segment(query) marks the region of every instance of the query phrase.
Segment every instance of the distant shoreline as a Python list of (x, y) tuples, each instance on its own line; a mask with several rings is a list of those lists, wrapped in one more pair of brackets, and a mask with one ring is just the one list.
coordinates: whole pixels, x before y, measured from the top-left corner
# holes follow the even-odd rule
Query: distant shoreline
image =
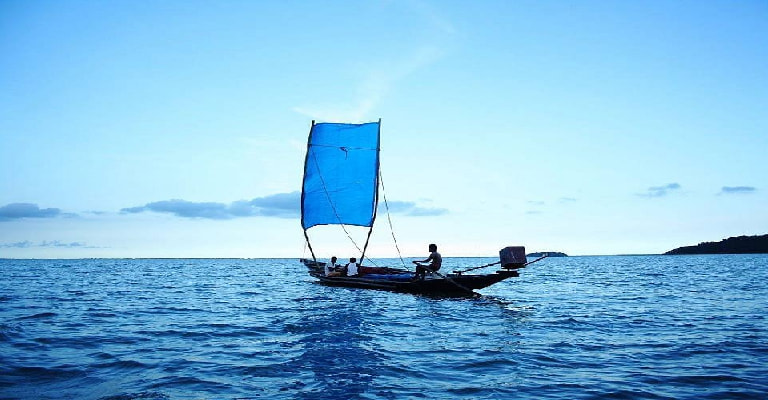
[(710, 254), (759, 254), (768, 253), (768, 233), (767, 235), (730, 237), (717, 242), (703, 242), (693, 246), (686, 246), (677, 248), (664, 253), (664, 255), (687, 255)]
[(548, 257), (568, 257), (568, 255), (564, 253), (560, 252), (548, 252), (544, 251), (546, 252), (535, 252), (527, 254), (527, 257), (535, 258), (542, 257), (546, 255)]

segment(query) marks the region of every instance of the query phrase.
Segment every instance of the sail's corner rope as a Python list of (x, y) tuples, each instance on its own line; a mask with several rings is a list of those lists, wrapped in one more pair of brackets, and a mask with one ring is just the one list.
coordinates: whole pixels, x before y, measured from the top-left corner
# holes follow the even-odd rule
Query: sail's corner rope
[(391, 234), (392, 235), (395, 247), (402, 266), (405, 267), (405, 263), (398, 245), (393, 226), (388, 205), (388, 202), (386, 196), (386, 192), (383, 179), (383, 176), (379, 168), (379, 179), (381, 183), (382, 191), (385, 207), (386, 212)]
[[(385, 187), (381, 170), (379, 170), (379, 181), (381, 182), (382, 194), (384, 201), (388, 222), (395, 247), (402, 266), (405, 267), (406, 265), (401, 254), (394, 230), (387, 199)], [(341, 222), (341, 218), (340, 218), (326, 186), (324, 178), (319, 172), (319, 164), (313, 153), (313, 160), (318, 170), (318, 175), (321, 181), (324, 192), (338, 221)], [(341, 223), (339, 224), (352, 244), (362, 253), (363, 251), (346, 228), (345, 224)], [(378, 267), (375, 261), (368, 256), (368, 260), (375, 266)], [(360, 259), (360, 263), (364, 262)]]
[[(313, 152), (313, 160), (317, 169), (320, 180), (325, 194), (337, 220), (339, 221), (339, 224), (349, 240), (355, 247), (359, 252), (363, 253), (363, 251), (347, 229), (345, 224), (341, 223), (341, 218), (339, 215), (334, 203), (328, 190), (324, 179), (320, 171), (319, 164)], [(378, 266), (369, 256), (368, 260), (376, 267)], [(361, 265), (363, 261), (361, 258), (360, 263)]]

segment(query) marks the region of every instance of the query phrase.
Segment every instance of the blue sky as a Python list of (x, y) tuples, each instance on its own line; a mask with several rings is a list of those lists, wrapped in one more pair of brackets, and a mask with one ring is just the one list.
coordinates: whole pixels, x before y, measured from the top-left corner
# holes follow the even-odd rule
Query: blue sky
[[(312, 121), (363, 122), (382, 119), (382, 172), (398, 245), (405, 255), (425, 255), (427, 243), (437, 242), (444, 256), (491, 256), (506, 245), (579, 254), (659, 253), (675, 247), (734, 236), (768, 233), (768, 112), (768, 3), (761, 1), (513, 1), (355, 1), (323, 2), (245, 1), (0, 1), (0, 257), (297, 257), (306, 254), (297, 210), (307, 132)], [(309, 231), (320, 256), (355, 254), (338, 231), (323, 226)], [(377, 258), (396, 255), (386, 215), (380, 214), (368, 254)]]

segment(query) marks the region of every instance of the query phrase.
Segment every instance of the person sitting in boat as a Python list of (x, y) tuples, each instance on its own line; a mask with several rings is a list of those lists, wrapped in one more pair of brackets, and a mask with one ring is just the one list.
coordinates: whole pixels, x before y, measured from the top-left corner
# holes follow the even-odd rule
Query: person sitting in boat
[(325, 276), (340, 276), (341, 274), (342, 273), (338, 270), (340, 269), (337, 263), (337, 258), (336, 256), (332, 256), (329, 263), (326, 263), (324, 270)]
[(357, 276), (359, 272), (358, 269), (358, 265), (356, 261), (356, 258), (352, 257), (351, 259), (350, 257), (350, 262), (346, 265), (345, 270), (346, 268), (346, 275), (351, 277), (352, 276)]
[[(424, 260), (417, 260), (411, 261), (417, 265), (414, 280), (419, 279), (423, 280), (425, 276), (426, 272), (434, 272), (439, 270), (442, 263), (442, 259), (441, 254), (437, 252), (437, 248), (436, 244), (429, 244), (430, 255)], [(426, 262), (430, 263), (426, 265), (421, 264)]]

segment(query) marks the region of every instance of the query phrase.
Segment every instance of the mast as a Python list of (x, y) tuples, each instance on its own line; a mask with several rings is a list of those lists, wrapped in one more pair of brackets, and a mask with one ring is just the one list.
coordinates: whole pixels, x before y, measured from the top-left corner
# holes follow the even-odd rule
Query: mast
[(376, 159), (375, 189), (374, 204), (374, 208), (372, 220), (366, 239), (360, 259), (360, 264), (362, 265), (373, 228), (377, 214), (378, 206), (379, 177), (380, 163), (380, 151), (381, 147), (380, 143), (381, 125), (381, 117), (378, 121), (377, 143), (378, 145), (376, 151), (377, 154)]

